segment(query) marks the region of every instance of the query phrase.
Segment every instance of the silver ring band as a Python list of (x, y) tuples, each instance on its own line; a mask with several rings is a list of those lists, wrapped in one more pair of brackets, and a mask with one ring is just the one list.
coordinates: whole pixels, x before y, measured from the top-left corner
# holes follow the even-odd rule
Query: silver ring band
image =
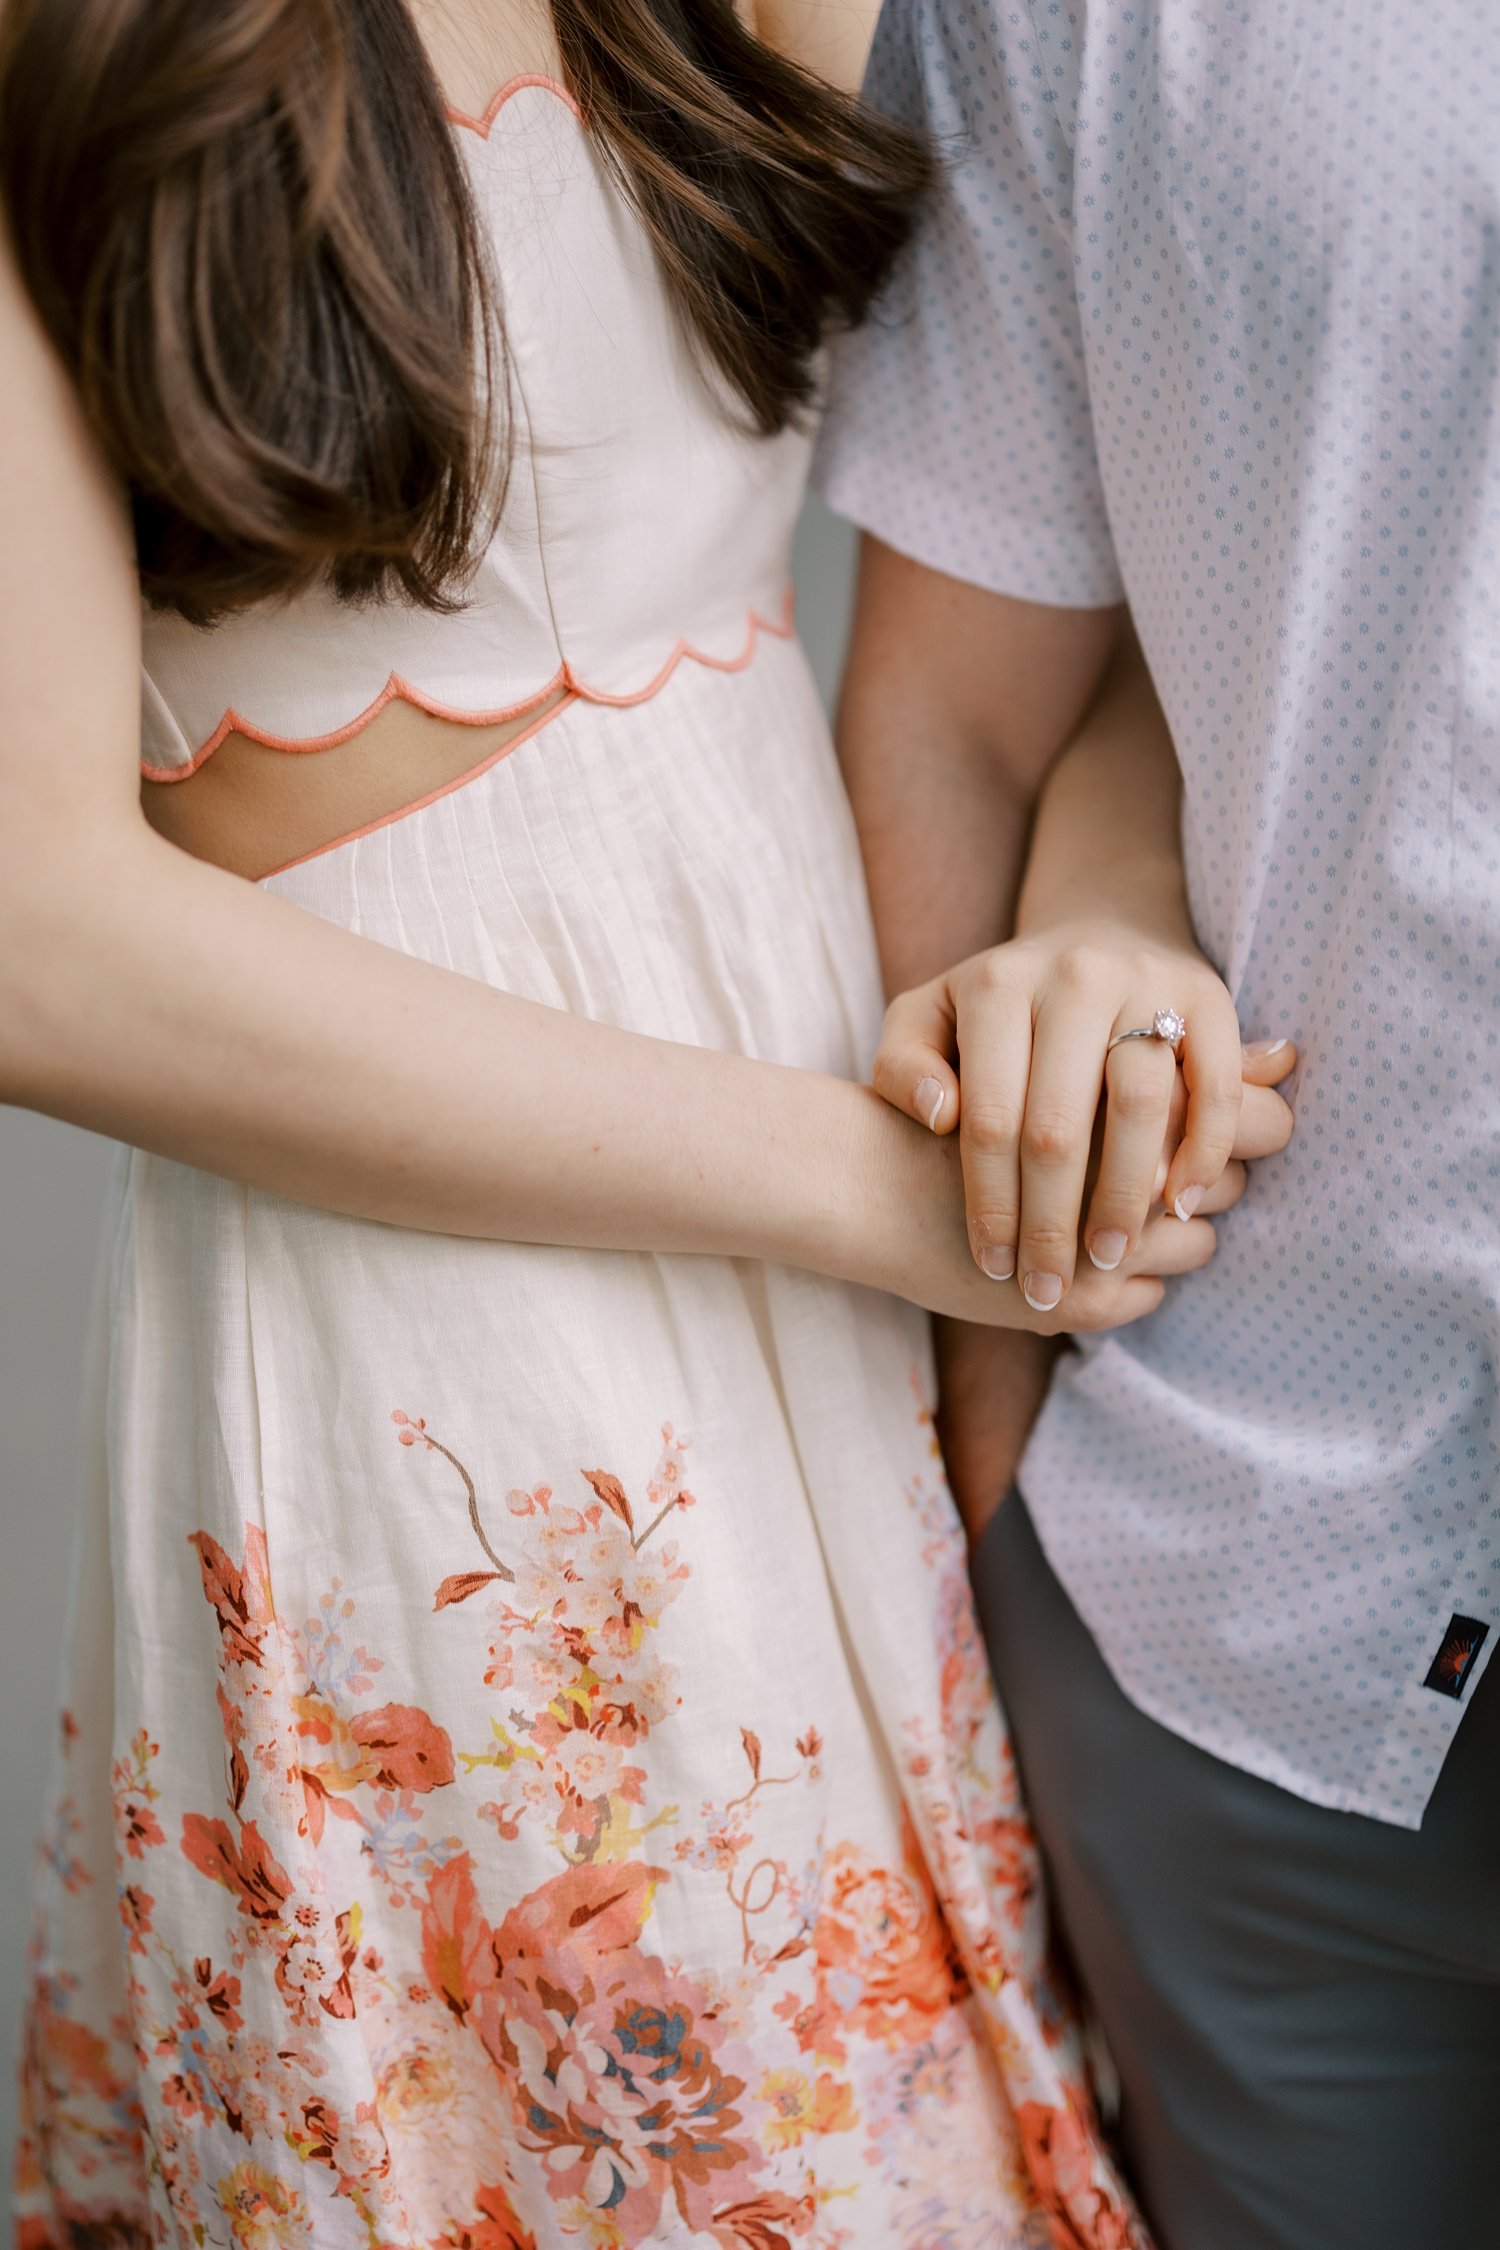
[(1186, 1027), (1184, 1019), (1178, 1011), (1169, 1007), (1156, 1009), (1151, 1027), (1133, 1028), (1115, 1035), (1107, 1044), (1106, 1055), (1123, 1042), (1135, 1040), (1153, 1040), (1162, 1042), (1175, 1050), (1185, 1036)]

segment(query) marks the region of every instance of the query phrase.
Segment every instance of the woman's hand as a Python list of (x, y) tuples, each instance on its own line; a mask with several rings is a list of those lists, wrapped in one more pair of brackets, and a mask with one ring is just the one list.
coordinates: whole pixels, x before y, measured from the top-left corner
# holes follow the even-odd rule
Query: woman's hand
[[(976, 1543), (1015, 1478), (1032, 1427), (1043, 1403), (1056, 1354), (1054, 1343), (1039, 1336), (940, 1319), (933, 1324), (939, 1389), (937, 1428), (952, 1491), (971, 1544)], [(1246, 1091), (1232, 1160), (1204, 1208), (1228, 1208), (1246, 1184), (1245, 1165), (1285, 1145), (1285, 1103), (1264, 1099), (1266, 1088), (1286, 1077), (1296, 1063), (1296, 1049), (1287, 1043), (1246, 1058)], [(1174, 1090), (1167, 1140), (1159, 1156), (1158, 1181), (1164, 1182), (1182, 1130), (1188, 1100), (1179, 1071)]]
[[(1186, 943), (1158, 941), (1122, 923), (1105, 920), (1047, 927), (976, 955), (890, 1004), (873, 1075), (876, 1091), (940, 1137), (958, 1131), (970, 1249), (977, 1268), (994, 1281), (1019, 1280), (1019, 1293), (1037, 1316), (1065, 1310), (1057, 1329), (1109, 1324), (1077, 1317), (1095, 1296), (1092, 1274), (1163, 1274), (1183, 1269), (1171, 1259), (1170, 1231), (1204, 1211), (1231, 1158), (1249, 1083), (1256, 1088), (1249, 1123), (1256, 1153), (1273, 1153), (1291, 1136), (1291, 1111), (1269, 1088), (1294, 1066), (1295, 1051), (1279, 1040), (1243, 1048), (1233, 1003), (1213, 968)], [(1163, 1182), (1160, 1161), (1179, 1087), (1172, 1048), (1162, 1039), (1132, 1039), (1107, 1051), (1119, 1033), (1150, 1026), (1159, 1008), (1174, 1009), (1185, 1021), (1180, 1060), (1187, 1112)], [(1096, 1179), (1089, 1193), (1088, 1178), (1100, 1096), (1105, 1097)], [(1152, 1203), (1163, 1193), (1170, 1218), (1151, 1218)], [(1090, 1262), (1079, 1269), (1080, 1237)]]
[(1196, 1217), (1184, 1223), (1158, 1208), (1148, 1216), (1133, 1247), (1108, 1271), (1084, 1261), (1066, 1300), (1051, 1308), (1036, 1308), (1017, 1290), (997, 1289), (972, 1258), (965, 1223), (965, 1178), (959, 1139), (919, 1130), (866, 1090), (870, 1107), (845, 1161), (851, 1196), (840, 1226), (848, 1250), (838, 1269), (845, 1278), (891, 1292), (953, 1319), (1047, 1336), (1114, 1328), (1157, 1309), (1167, 1279), (1203, 1266), (1214, 1255), (1215, 1237), (1208, 1217), (1229, 1208), (1245, 1190), (1244, 1166), (1228, 1164)]

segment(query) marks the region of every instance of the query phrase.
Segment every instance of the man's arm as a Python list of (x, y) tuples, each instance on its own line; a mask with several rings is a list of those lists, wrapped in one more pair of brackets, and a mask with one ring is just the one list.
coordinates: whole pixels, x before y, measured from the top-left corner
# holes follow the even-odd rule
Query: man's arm
[[(1001, 597), (926, 568), (868, 536), (862, 539), (856, 605), (838, 716), (839, 752), (863, 850), (888, 998), (1009, 935), (1037, 797), (1046, 773), (1094, 696), (1119, 629), (1120, 609), (1065, 610)], [(938, 1320), (934, 1329), (940, 1380), (939, 1430), (956, 1499), (974, 1539), (1006, 1490), (1042, 1401), (1058, 1344), (1016, 1331), (1001, 1338), (963, 1323)]]
[(1009, 935), (1036, 801), (1050, 765), (1074, 733), (1097, 692), (1124, 616), (1123, 608), (1065, 609), (1001, 596), (928, 568), (867, 535), (861, 542), (856, 605), (838, 716), (839, 752), (865, 859), (887, 993), (891, 998)]
[[(1214, 1118), (1231, 1074), (1239, 1158), (1284, 1146), (1291, 1116), (1268, 1087), (1292, 1066), (1292, 1050), (1242, 1061), (1229, 997), (1195, 947), (1177, 838), (1180, 779), (1169, 733), (1121, 610), (1073, 610), (1030, 604), (958, 583), (867, 539), (839, 728), (840, 751), (865, 854), (888, 991), (927, 978), (893, 1004), (875, 1071), (880, 1089), (942, 1132), (959, 1120), (972, 1211), (997, 1207), (985, 1180), (1021, 1182), (1057, 1205), (1059, 1241), (1041, 1252), (1047, 1233), (1029, 1216), (1020, 1229), (1020, 1276), (1042, 1255), (1070, 1280), (1081, 1198), (1088, 1192), (1089, 1257), (1110, 1268), (1139, 1236), (1174, 1145), (1172, 1175), (1205, 1183), (1194, 1209), (1226, 1209), (1243, 1187), (1242, 1166), (1225, 1167), (1235, 1118)], [(958, 1501), (974, 1533), (1009, 1482), (1044, 1390), (1054, 1348), (1036, 1337), (995, 1343), (958, 1323), (938, 1324), (942, 1433)], [(1108, 1026), (1150, 1015), (1145, 995), (1180, 1000), (1200, 1029), (1186, 1055), (1211, 1059), (1202, 1121), (1184, 1137), (1185, 1092), (1163, 1046), (1134, 1044), (1104, 1062)], [(992, 1263), (982, 1222), (974, 1239), (978, 1261), (1003, 1280), (1015, 1261)], [(1110, 1095), (1100, 1140), (1095, 1115), (1105, 1077)], [(933, 976), (934, 963), (965, 954), (961, 968)], [(1092, 1143), (1099, 1176), (1090, 1191), (1084, 1175)], [(945, 1114), (928, 1107), (941, 1084)]]

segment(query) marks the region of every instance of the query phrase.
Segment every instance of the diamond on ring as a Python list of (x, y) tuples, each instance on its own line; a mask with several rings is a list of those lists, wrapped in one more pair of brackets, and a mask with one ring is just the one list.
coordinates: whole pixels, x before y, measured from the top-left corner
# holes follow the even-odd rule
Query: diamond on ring
[(1185, 1035), (1185, 1022), (1180, 1013), (1171, 1008), (1160, 1008), (1155, 1011), (1152, 1028), (1155, 1038), (1175, 1047)]

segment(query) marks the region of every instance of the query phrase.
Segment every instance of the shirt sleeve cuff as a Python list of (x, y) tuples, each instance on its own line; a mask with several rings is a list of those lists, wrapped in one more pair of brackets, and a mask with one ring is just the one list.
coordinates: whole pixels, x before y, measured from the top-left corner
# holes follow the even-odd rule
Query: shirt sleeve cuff
[(1065, 608), (1113, 607), (1125, 599), (1124, 585), (1111, 542), (1098, 526), (1060, 518), (1034, 520), (989, 509), (980, 521), (952, 494), (945, 497), (925, 481), (920, 491), (887, 474), (876, 475), (869, 460), (839, 459), (837, 446), (825, 446), (814, 460), (813, 482), (830, 509), (899, 552), (933, 570), (1010, 598)]

